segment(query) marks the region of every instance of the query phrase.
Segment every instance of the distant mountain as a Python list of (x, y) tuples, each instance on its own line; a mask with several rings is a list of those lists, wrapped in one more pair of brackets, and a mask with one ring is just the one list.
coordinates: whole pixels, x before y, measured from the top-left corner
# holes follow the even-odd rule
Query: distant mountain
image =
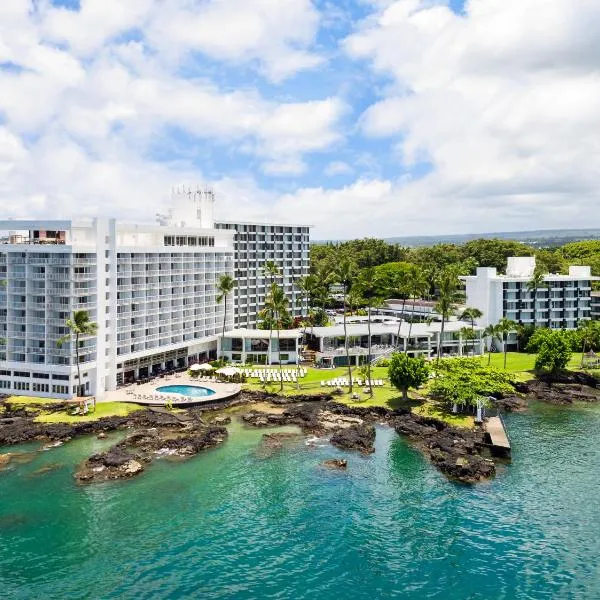
[[(567, 243), (584, 240), (595, 239), (600, 239), (600, 229), (557, 229), (555, 230), (539, 230), (515, 232), (503, 232), (443, 235), (417, 236), (404, 236), (389, 238), (384, 238), (386, 242), (416, 247), (421, 246), (430, 246), (440, 243), (449, 243), (460, 244), (476, 239), (501, 239), (517, 241), (534, 246), (545, 247), (561, 246)], [(326, 243), (318, 241), (315, 243)]]

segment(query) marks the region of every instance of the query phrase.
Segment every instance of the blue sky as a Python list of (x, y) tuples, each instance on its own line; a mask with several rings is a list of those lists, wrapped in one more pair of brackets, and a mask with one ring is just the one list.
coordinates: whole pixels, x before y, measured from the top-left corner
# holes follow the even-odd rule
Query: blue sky
[(309, 221), (316, 224), (315, 237), (383, 236), (480, 231), (583, 225), (581, 214), (597, 202), (598, 174), (596, 169), (598, 116), (600, 48), (595, 33), (600, 22), (600, 8), (594, 0), (581, 0), (576, 9), (557, 0), (290, 0), (15, 0), (0, 7), (0, 192), (0, 203), (9, 216), (85, 215), (109, 214), (128, 219), (148, 219), (168, 201), (170, 187), (183, 182), (210, 183), (218, 190), (218, 212), (222, 217)]

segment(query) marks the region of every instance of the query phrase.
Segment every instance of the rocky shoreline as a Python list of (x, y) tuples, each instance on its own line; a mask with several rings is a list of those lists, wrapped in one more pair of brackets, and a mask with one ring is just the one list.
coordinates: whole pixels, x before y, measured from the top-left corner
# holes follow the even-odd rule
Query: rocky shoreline
[[(78, 482), (87, 483), (130, 478), (142, 473), (155, 459), (166, 456), (185, 459), (222, 443), (227, 437), (227, 424), (232, 420), (223, 410), (239, 407), (242, 420), (249, 427), (268, 428), (292, 425), (298, 427), (304, 436), (327, 437), (331, 445), (346, 451), (355, 451), (366, 455), (375, 451), (375, 424), (386, 424), (408, 439), (447, 477), (463, 483), (475, 483), (494, 477), (496, 465), (490, 453), (483, 427), (477, 426), (472, 429), (454, 427), (435, 418), (416, 415), (406, 408), (393, 410), (382, 407), (350, 406), (338, 403), (328, 394), (309, 396), (283, 397), (263, 392), (243, 392), (239, 397), (217, 406), (191, 408), (176, 412), (153, 408), (143, 408), (125, 417), (106, 417), (96, 421), (68, 423), (38, 423), (34, 421), (36, 410), (59, 410), (65, 407), (59, 404), (22, 408), (4, 404), (0, 419), (0, 445), (12, 445), (35, 440), (60, 444), (78, 436), (95, 434), (102, 438), (108, 431), (123, 430), (131, 432), (128, 436), (105, 451), (91, 456), (78, 467), (75, 477)], [(539, 400), (564, 405), (577, 401), (592, 402), (600, 401), (600, 392), (595, 379), (581, 372), (550, 380), (541, 378), (516, 385), (517, 394), (496, 400), (497, 407), (505, 412), (526, 410), (529, 400)], [(297, 442), (299, 435), (292, 433), (265, 434), (258, 452), (261, 457), (268, 457), (289, 443)], [(330, 468), (345, 469), (347, 464), (344, 459), (331, 459), (323, 464)]]

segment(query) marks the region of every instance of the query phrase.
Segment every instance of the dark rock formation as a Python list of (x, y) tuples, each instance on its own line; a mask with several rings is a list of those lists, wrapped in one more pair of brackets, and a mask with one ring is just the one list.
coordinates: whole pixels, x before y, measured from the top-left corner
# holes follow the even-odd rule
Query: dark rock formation
[(492, 460), (482, 456), (482, 451), (485, 447), (483, 430), (478, 428), (473, 430), (453, 427), (442, 422), (412, 414), (406, 414), (395, 419), (395, 427), (398, 432), (411, 438), (438, 469), (451, 478), (464, 483), (474, 483), (495, 476), (495, 464)]
[(329, 459), (322, 462), (323, 466), (331, 469), (344, 470), (347, 468), (347, 460), (343, 459)]
[(74, 476), (80, 483), (89, 483), (129, 478), (139, 474), (158, 456), (165, 455), (184, 457), (190, 457), (205, 449), (213, 447), (224, 441), (227, 435), (227, 430), (222, 427), (210, 427), (199, 430), (176, 433), (157, 430), (150, 430), (136, 433), (116, 444), (105, 452), (93, 455), (81, 465)]
[(526, 409), (527, 411), (528, 403), (527, 397), (519, 396), (514, 395), (501, 398), (495, 400), (493, 404), (499, 411), (504, 412), (524, 412)]
[(347, 450), (357, 450), (365, 454), (374, 453), (375, 430), (374, 426), (370, 424), (361, 424), (344, 428), (337, 431), (331, 437), (331, 444), (339, 448)]
[(545, 380), (537, 379), (532, 380), (520, 385), (520, 389), (531, 399), (547, 402), (555, 404), (568, 405), (576, 401), (585, 402), (596, 402), (600, 401), (600, 389), (581, 383), (558, 383), (554, 381), (546, 379)]

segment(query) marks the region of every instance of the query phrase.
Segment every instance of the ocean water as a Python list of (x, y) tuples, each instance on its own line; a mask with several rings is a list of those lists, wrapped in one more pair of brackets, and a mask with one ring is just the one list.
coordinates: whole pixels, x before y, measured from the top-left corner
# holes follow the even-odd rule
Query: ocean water
[[(160, 461), (136, 480), (81, 487), (72, 480), (74, 464), (118, 439), (85, 438), (42, 453), (33, 444), (17, 450), (34, 450), (0, 473), (0, 595), (1, 599), (100, 598), (225, 598), (364, 599), (382, 598), (497, 599), (600, 599), (600, 407), (556, 408), (538, 405), (527, 415), (510, 415), (507, 420), (514, 448), (513, 464), (503, 466), (494, 481), (474, 487), (448, 482), (411, 446), (387, 427), (378, 428), (375, 454), (368, 457), (338, 451), (328, 445), (309, 447), (302, 442), (271, 455), (260, 451), (261, 431), (246, 429), (234, 422), (229, 440), (221, 447), (186, 462)], [(349, 459), (348, 472), (329, 471), (319, 466), (322, 460), (342, 455)]]

